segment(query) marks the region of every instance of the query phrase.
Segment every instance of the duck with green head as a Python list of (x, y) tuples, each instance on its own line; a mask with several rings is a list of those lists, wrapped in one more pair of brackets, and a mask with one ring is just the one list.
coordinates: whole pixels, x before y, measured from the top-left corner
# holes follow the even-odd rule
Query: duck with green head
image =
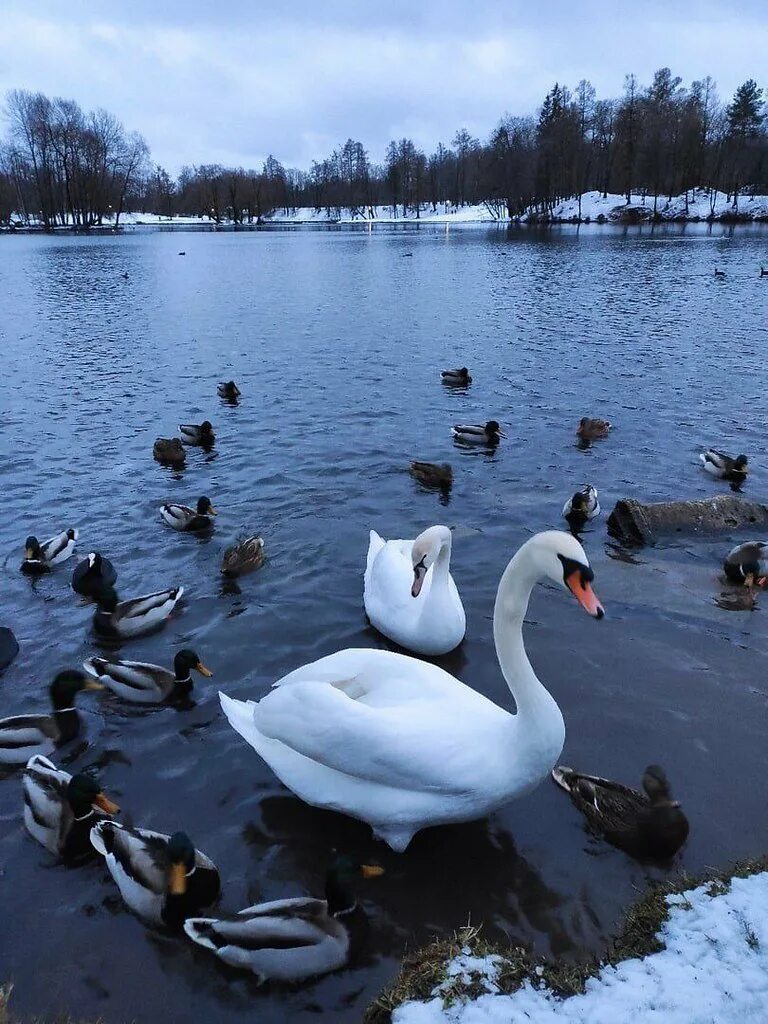
[(95, 850), (104, 857), (106, 865), (118, 887), (124, 901), (135, 914), (150, 925), (179, 930), (186, 918), (213, 904), (221, 892), (219, 871), (210, 859), (194, 847), (188, 835), (180, 831), (169, 835), (138, 828), (128, 828), (112, 821), (101, 821), (91, 829), (90, 840)]
[(214, 674), (204, 664), (196, 652), (189, 649), (181, 649), (175, 656), (173, 670), (149, 663), (124, 660), (111, 660), (95, 657), (83, 662), (83, 668), (87, 673), (124, 700), (134, 703), (155, 704), (189, 696), (193, 688), (191, 673), (195, 671), (208, 679)]
[(204, 532), (213, 528), (213, 518), (218, 514), (207, 496), (200, 496), (195, 509), (176, 503), (167, 503), (160, 507), (161, 518), (175, 530), (187, 532)]
[(250, 906), (233, 917), (220, 919), (189, 917), (184, 926), (187, 935), (199, 945), (210, 950), (222, 961), (252, 972), (260, 982), (271, 980), (295, 982), (340, 969), (353, 961), (364, 942), (368, 931), (367, 915), (354, 894), (353, 883), (355, 877), (372, 878), (384, 873), (381, 867), (362, 864), (353, 857), (337, 855), (327, 870), (324, 900), (307, 897), (291, 898)]
[(94, 853), (90, 841), (90, 830), (101, 815), (114, 816), (120, 808), (108, 798), (95, 778), (84, 772), (73, 775), (59, 769), (43, 755), (37, 755), (28, 761), (23, 777), (24, 821), (28, 832), (49, 851), (65, 860), (79, 859)]
[(67, 670), (57, 674), (50, 686), (49, 691), (53, 713), (46, 715), (29, 714), (0, 719), (0, 764), (26, 764), (32, 756), (50, 754), (57, 746), (73, 739), (78, 735), (81, 723), (75, 704), (76, 697), (82, 690), (99, 690), (104, 688), (96, 681), (88, 678), (80, 671)]
[(31, 535), (26, 538), (24, 548), (25, 557), (21, 565), (21, 571), (27, 575), (39, 575), (49, 571), (54, 566), (68, 559), (73, 554), (78, 536), (78, 531), (74, 529), (69, 529), (41, 543), (36, 536)]

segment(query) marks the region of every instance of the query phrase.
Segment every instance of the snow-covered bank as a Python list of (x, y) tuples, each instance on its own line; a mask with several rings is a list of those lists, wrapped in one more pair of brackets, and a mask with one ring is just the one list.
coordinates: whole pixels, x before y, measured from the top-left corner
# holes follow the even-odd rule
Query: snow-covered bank
[(445, 966), (443, 978), (426, 1001), (406, 1001), (392, 1011), (392, 1024), (604, 1024), (631, 1021), (638, 1024), (761, 1024), (768, 1019), (768, 872), (764, 871), (747, 877), (734, 877), (729, 883), (711, 882), (665, 897), (668, 915), (656, 932), (658, 951), (605, 965), (585, 982), (583, 993), (560, 997), (547, 984), (547, 975), (541, 966), (525, 970), (499, 953), (478, 957), (466, 947)]
[[(582, 194), (580, 204), (578, 197), (572, 198), (548, 211), (532, 208), (512, 220), (517, 223), (634, 223), (653, 220), (671, 221), (768, 220), (768, 196), (740, 196), (735, 206), (732, 197), (723, 193), (694, 190), (668, 200), (665, 196), (657, 199), (655, 215), (653, 197), (634, 195), (628, 205), (624, 195), (609, 194), (605, 197), (597, 191)], [(433, 208), (431, 204), (424, 204), (418, 212), (409, 208), (404, 215), (402, 207), (380, 206), (355, 209), (321, 209), (305, 208), (292, 211), (276, 211), (267, 219), (267, 223), (286, 224), (368, 223), (373, 224), (510, 222), (505, 209), (491, 203), (455, 207), (445, 203)]]

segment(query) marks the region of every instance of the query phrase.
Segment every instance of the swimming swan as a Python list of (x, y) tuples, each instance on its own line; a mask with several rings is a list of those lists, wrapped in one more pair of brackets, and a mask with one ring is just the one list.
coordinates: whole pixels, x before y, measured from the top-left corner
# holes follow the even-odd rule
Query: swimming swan
[(309, 804), (336, 810), (366, 821), (396, 852), (405, 850), (415, 833), (429, 826), (479, 819), (536, 787), (557, 763), (565, 738), (564, 722), (557, 704), (537, 678), (525, 653), (521, 629), (532, 589), (538, 580), (549, 579), (568, 589), (594, 618), (602, 618), (604, 612), (590, 585), (593, 575), (582, 545), (567, 533), (551, 531), (535, 535), (518, 550), (501, 577), (494, 610), (494, 637), (500, 666), (518, 707), (513, 715), (433, 664), (383, 650), (345, 649), (284, 676), (260, 702), (239, 701), (220, 694), (221, 705), (232, 727), (264, 758), (284, 784)]
[(364, 578), (364, 606), (371, 624), (386, 636), (408, 650), (431, 656), (445, 654), (459, 645), (464, 637), (466, 626), (465, 612), (458, 591), (449, 571), (451, 551), (451, 532), (446, 526), (434, 526), (422, 532), (415, 540), (385, 540), (372, 529)]

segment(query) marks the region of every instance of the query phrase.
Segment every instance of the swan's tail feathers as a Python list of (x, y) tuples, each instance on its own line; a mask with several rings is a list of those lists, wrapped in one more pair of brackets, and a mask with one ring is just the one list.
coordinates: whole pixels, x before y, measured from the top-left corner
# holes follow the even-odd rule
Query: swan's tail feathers
[(366, 569), (366, 573), (370, 572), (376, 556), (385, 545), (384, 539), (375, 531), (371, 529), (370, 534), (369, 547), (367, 555)]
[(223, 711), (233, 729), (246, 739), (252, 734), (254, 726), (252, 703), (236, 700), (219, 691), (219, 697)]
[(555, 783), (568, 793), (573, 793), (577, 780), (577, 773), (572, 769), (563, 765), (557, 765), (552, 770), (551, 774)]

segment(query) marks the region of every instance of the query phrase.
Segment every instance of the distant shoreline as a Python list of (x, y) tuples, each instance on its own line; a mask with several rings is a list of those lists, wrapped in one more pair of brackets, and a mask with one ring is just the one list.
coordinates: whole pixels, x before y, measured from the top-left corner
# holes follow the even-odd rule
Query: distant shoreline
[[(167, 217), (152, 213), (131, 212), (122, 215), (116, 227), (108, 221), (88, 228), (59, 225), (47, 233), (105, 234), (140, 228), (172, 230), (182, 228), (222, 228), (255, 229), (268, 227), (356, 225), (368, 226), (494, 224), (541, 226), (558, 225), (588, 225), (631, 226), (665, 224), (743, 224), (768, 223), (768, 196), (742, 194), (736, 203), (725, 193), (696, 190), (670, 199), (633, 195), (629, 204), (625, 196), (592, 192), (555, 204), (551, 209), (531, 208), (518, 216), (509, 217), (498, 204), (489, 202), (458, 207), (447, 204), (424, 204), (417, 212), (410, 207), (404, 215), (401, 207), (381, 206), (356, 209), (340, 208), (300, 208), (293, 210), (277, 210), (259, 219), (237, 221), (233, 219), (182, 215)], [(46, 233), (41, 224), (19, 222), (0, 228), (6, 234)]]

